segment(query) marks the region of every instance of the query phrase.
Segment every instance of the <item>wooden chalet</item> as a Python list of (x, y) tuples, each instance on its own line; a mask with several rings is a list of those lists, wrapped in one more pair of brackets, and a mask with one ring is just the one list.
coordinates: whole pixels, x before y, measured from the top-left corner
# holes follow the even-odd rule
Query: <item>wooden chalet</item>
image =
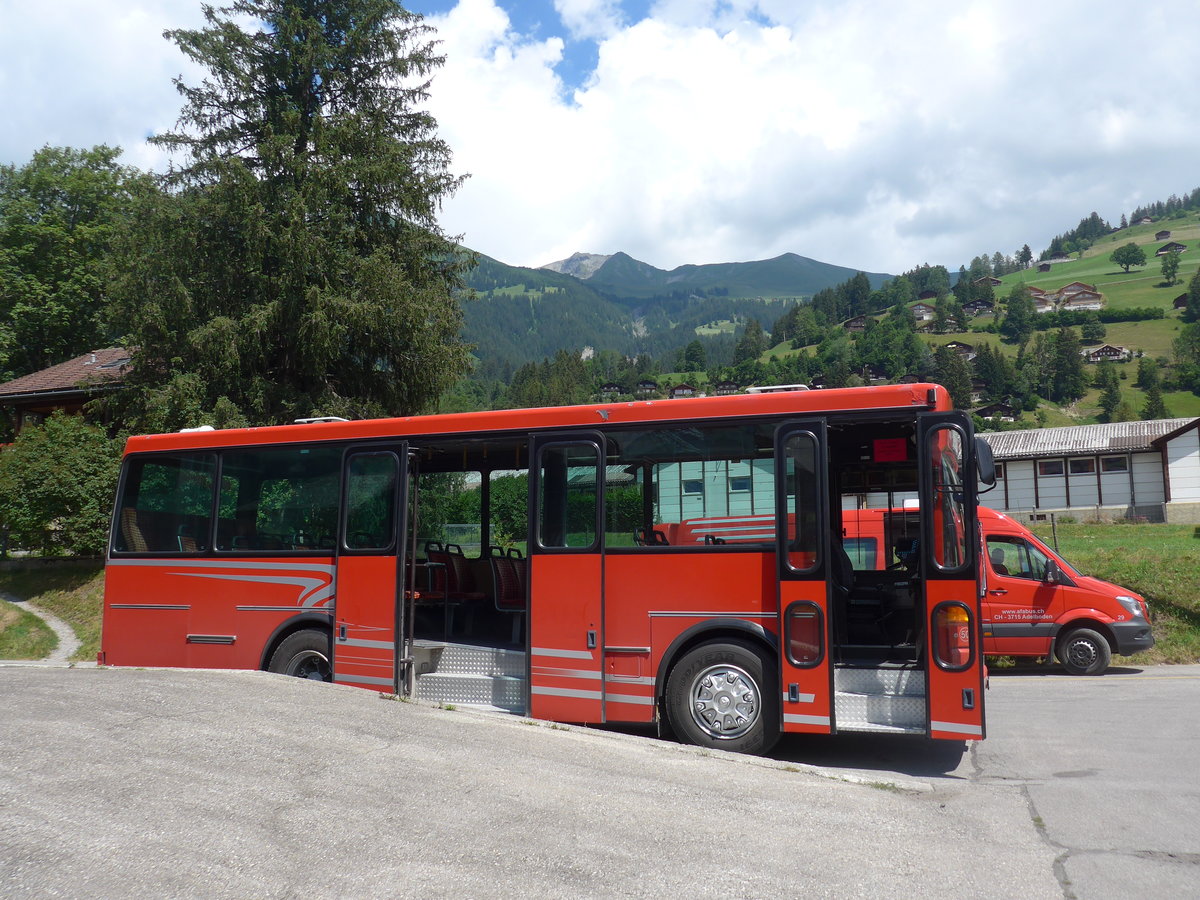
[(1171, 230), (1161, 230), (1156, 232), (1154, 240), (1158, 241), (1165, 241), (1171, 238)]
[(128, 349), (117, 347), (96, 350), (59, 364), (0, 384), (0, 406), (12, 408), (14, 415), (14, 429), (19, 432), (23, 426), (41, 424), (47, 416), (56, 411), (80, 413), (85, 404), (101, 394), (121, 387), (125, 373), (129, 370), (132, 354)]
[(1083, 290), (1066, 296), (1061, 300), (1060, 309), (1081, 311), (1086, 310), (1098, 310), (1103, 308), (1104, 303), (1102, 295), (1097, 291)]
[(860, 315), (847, 320), (843, 324), (843, 328), (851, 332), (861, 333), (867, 329), (869, 316), (865, 315)]
[(975, 358), (976, 352), (974, 346), (960, 341), (950, 341), (945, 346), (957, 355), (964, 358), (964, 360), (969, 361)]
[(1009, 403), (997, 402), (974, 409), (975, 414), (986, 420), (1013, 422), (1019, 417), (1020, 411)]
[(697, 396), (697, 392), (695, 388), (687, 383), (672, 386), (669, 390), (669, 397), (673, 399)]
[(1124, 347), (1105, 344), (1095, 348), (1086, 348), (1080, 351), (1086, 362), (1095, 363), (1106, 361), (1114, 361), (1121, 362), (1129, 360), (1132, 356), (1132, 352)]
[(934, 318), (936, 314), (936, 307), (924, 302), (919, 302), (909, 308), (916, 321), (928, 321)]
[(1055, 292), (1060, 298), (1065, 298), (1075, 293), (1086, 291), (1097, 292), (1095, 285), (1078, 281), (1074, 281), (1060, 288)]
[(1156, 256), (1164, 256), (1172, 252), (1183, 253), (1186, 249), (1186, 245), (1178, 242), (1170, 242), (1165, 244), (1156, 251)]

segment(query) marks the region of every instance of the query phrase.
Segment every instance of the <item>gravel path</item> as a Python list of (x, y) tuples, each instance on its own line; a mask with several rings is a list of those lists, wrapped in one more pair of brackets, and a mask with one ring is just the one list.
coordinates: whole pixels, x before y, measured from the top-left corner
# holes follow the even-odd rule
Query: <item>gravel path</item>
[(13, 595), (0, 593), (4, 600), (15, 603), (19, 603), (29, 611), (43, 620), (54, 632), (58, 638), (58, 645), (53, 651), (39, 662), (51, 665), (65, 665), (80, 646), (80, 642), (70, 625), (48, 611)]

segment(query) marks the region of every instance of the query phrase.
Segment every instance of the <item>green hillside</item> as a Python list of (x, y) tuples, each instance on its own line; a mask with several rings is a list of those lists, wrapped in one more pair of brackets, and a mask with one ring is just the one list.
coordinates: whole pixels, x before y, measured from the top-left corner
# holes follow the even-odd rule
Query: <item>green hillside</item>
[[(476, 298), (464, 306), (464, 338), (475, 347), (479, 375), (504, 380), (520, 365), (549, 357), (561, 349), (577, 351), (585, 347), (632, 356), (645, 353), (655, 357), (673, 354), (692, 340), (701, 339), (710, 361), (719, 363), (732, 352), (734, 332), (751, 317), (768, 325), (791, 303), (826, 285), (854, 276), (855, 271), (789, 254), (767, 261), (681, 267), (668, 273), (618, 252), (585, 281), (550, 269), (510, 266), (482, 254), (466, 279)], [(868, 275), (873, 284), (882, 284), (890, 275)]]
[[(682, 291), (716, 293), (733, 298), (810, 296), (820, 290), (843, 282), (855, 275), (857, 270), (821, 262), (791, 253), (760, 261), (681, 266), (669, 271), (659, 269), (618, 252), (599, 267), (586, 283), (618, 299), (643, 299)], [(880, 273), (867, 273), (872, 287), (877, 289), (892, 276)]]
[[(1173, 302), (1186, 291), (1187, 283), (1200, 267), (1200, 213), (1192, 212), (1121, 230), (1103, 236), (1079, 256), (1052, 263), (1048, 272), (1038, 272), (1035, 266), (1003, 276), (993, 290), (995, 306), (1003, 315), (1004, 301), (1015, 287), (1022, 284), (1052, 292), (1076, 280), (1095, 286), (1104, 298), (1104, 309), (1115, 312), (1138, 309), (1162, 310), (1163, 319), (1105, 323), (1102, 341), (1081, 342), (1084, 349), (1105, 343), (1127, 348), (1134, 356), (1128, 361), (1116, 364), (1122, 398), (1135, 416), (1146, 403), (1146, 393), (1136, 385), (1140, 358), (1147, 357), (1158, 362), (1163, 375), (1169, 377), (1173, 363), (1173, 344), (1184, 326)], [(1062, 407), (1042, 400), (1036, 411), (1026, 409), (1020, 424), (1032, 428), (1037, 421), (1047, 425), (1085, 424), (1100, 421), (1100, 390), (1090, 384), (1086, 394), (1078, 401)], [(971, 320), (967, 331), (939, 334), (920, 334), (918, 339), (933, 350), (954, 340), (970, 344), (976, 349), (987, 346), (1014, 360), (1019, 347), (1000, 338), (993, 315), (984, 315)], [(826, 342), (797, 348), (795, 340), (782, 342), (759, 356), (759, 362), (785, 370), (791, 360), (813, 359), (809, 374), (826, 374), (820, 360), (837, 358), (837, 343), (829, 340), (841, 332), (837, 327), (817, 332)], [(1169, 416), (1200, 415), (1200, 397), (1191, 391), (1164, 391), (1163, 396)], [(1168, 241), (1185, 244), (1174, 285), (1166, 285), (1156, 251)], [(1114, 250), (1132, 241), (1145, 252), (1146, 263), (1127, 272), (1109, 259)], [(864, 347), (862, 335), (846, 334), (839, 339), (853, 347)], [(1097, 373), (1095, 365), (1085, 365), (1085, 376), (1091, 381)], [(1166, 229), (1171, 237), (1157, 240), (1155, 234)], [(887, 314), (878, 311), (872, 316), (882, 324)]]

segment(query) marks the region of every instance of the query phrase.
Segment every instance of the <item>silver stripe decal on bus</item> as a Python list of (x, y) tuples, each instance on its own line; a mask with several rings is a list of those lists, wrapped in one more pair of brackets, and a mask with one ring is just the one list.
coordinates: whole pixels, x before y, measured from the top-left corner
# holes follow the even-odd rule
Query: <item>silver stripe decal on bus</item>
[[(293, 604), (288, 605), (243, 605), (234, 607), (238, 611), (290, 611), (295, 612), (299, 608)], [(332, 615), (331, 610), (325, 609), (319, 609), (315, 612), (322, 612), (328, 615)]]
[(607, 682), (612, 682), (628, 684), (654, 685), (656, 681), (655, 677), (649, 676), (627, 676), (611, 673), (607, 673), (603, 679)]
[[(330, 564), (253, 562), (235, 560), (141, 559), (110, 559), (107, 564), (111, 566), (143, 566), (176, 569), (168, 574), (189, 577), (198, 577), (234, 581), (269, 583), (294, 586), (302, 588), (297, 598), (297, 607), (313, 608), (333, 596), (335, 567)], [(206, 571), (194, 571), (214, 569), (249, 571), (311, 572), (328, 577), (276, 576), (258, 575), (222, 574)]]
[(334, 683), (348, 683), (374, 685), (391, 687), (395, 684), (393, 679), (368, 676), (335, 674), (334, 679)]
[(157, 610), (189, 610), (191, 605), (165, 604), (147, 604), (125, 603), (114, 603), (110, 605), (110, 609), (134, 609)]
[(982, 726), (936, 721), (930, 721), (930, 730), (934, 730), (955, 733), (982, 736)]
[(193, 559), (182, 558), (160, 559), (142, 559), (110, 558), (105, 565), (112, 566), (187, 567), (200, 568), (239, 568), (323, 572), (332, 575), (335, 569), (334, 565), (317, 563), (255, 562), (234, 559), (226, 560)]
[(655, 704), (655, 699), (650, 696), (620, 695), (608, 693), (605, 698), (606, 702), (620, 703), (651, 706)]
[(601, 676), (599, 671), (578, 670), (560, 669), (535, 665), (531, 668), (534, 675), (575, 678), (579, 679), (594, 680), (600, 680)]
[(532, 654), (537, 655), (562, 658), (593, 660), (595, 657), (593, 652), (589, 651), (579, 651), (550, 648), (545, 648), (533, 647)]
[(811, 703), (815, 701), (815, 694), (807, 693), (799, 694), (796, 701), (791, 701), (788, 692), (783, 692), (782, 697), (784, 702), (790, 702)]
[(830, 725), (830, 717), (826, 716), (813, 716), (793, 714), (784, 714), (784, 723), (815, 725), (822, 725), (826, 726)]
[(339, 638), (337, 642), (338, 647), (347, 646), (393, 650), (395, 647), (395, 642), (391, 641), (386, 641), (352, 638), (343, 639)]
[(535, 685), (531, 689), (531, 694), (550, 696), (583, 699), (593, 699), (598, 700), (602, 699), (602, 695), (600, 691), (590, 691), (564, 688), (544, 687)]

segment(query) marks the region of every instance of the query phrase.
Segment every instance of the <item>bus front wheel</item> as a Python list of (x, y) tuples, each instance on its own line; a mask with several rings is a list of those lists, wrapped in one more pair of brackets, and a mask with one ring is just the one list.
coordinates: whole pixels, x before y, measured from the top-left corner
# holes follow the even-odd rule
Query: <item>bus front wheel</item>
[(1057, 656), (1064, 669), (1071, 675), (1100, 675), (1107, 669), (1111, 659), (1111, 649), (1106, 639), (1099, 633), (1090, 628), (1074, 628), (1061, 638), (1057, 647)]
[(777, 690), (769, 688), (770, 664), (760, 652), (738, 642), (720, 641), (701, 645), (687, 652), (673, 668), (667, 682), (665, 707), (669, 723), (678, 738), (696, 745), (735, 752), (760, 754), (769, 751), (779, 737)]
[(268, 671), (291, 676), (329, 682), (333, 680), (330, 659), (329, 636), (323, 632), (311, 629), (305, 629), (291, 634), (282, 641), (272, 655), (267, 667)]

